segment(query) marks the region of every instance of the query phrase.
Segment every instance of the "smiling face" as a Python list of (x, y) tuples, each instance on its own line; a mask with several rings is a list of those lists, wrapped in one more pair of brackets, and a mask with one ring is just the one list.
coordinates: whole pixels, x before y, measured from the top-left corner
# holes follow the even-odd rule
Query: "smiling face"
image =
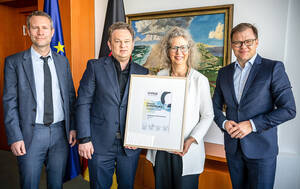
[(236, 56), (239, 63), (243, 65), (248, 61), (256, 54), (256, 50), (258, 46), (258, 38), (257, 40), (251, 28), (249, 28), (241, 32), (237, 32), (233, 34), (232, 41), (233, 42), (250, 40), (251, 39), (256, 39), (253, 43), (252, 45), (248, 46), (247, 45), (243, 43), (241, 47), (237, 47), (232, 44), (231, 46), (235, 55)]
[(44, 48), (46, 47), (50, 48), (50, 43), (54, 33), (54, 29), (51, 27), (51, 23), (49, 19), (47, 17), (43, 16), (32, 16), (30, 20), (30, 28), (28, 28), (28, 34), (30, 37), (33, 44), (32, 43), (33, 48), (38, 49)]
[(172, 39), (171, 39), (169, 51), (169, 55), (172, 65), (177, 65), (175, 66), (181, 65), (187, 66), (187, 61), (189, 54), (189, 49), (187, 48), (188, 49), (184, 48), (189, 46), (188, 45), (188, 41), (184, 38), (180, 36), (181, 37), (176, 37)]
[(112, 51), (112, 55), (121, 63), (127, 63), (129, 60), (134, 47), (134, 44), (131, 33), (126, 29), (117, 29), (112, 32), (110, 41), (108, 41), (108, 45), (110, 50)]

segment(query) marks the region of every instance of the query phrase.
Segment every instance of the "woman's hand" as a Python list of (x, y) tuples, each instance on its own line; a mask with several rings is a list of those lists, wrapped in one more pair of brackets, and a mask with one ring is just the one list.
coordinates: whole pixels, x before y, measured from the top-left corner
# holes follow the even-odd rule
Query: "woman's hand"
[(196, 139), (192, 137), (190, 137), (186, 140), (185, 140), (183, 148), (183, 152), (176, 152), (173, 154), (181, 155), (179, 156), (184, 156), (188, 151), (190, 147), (193, 142), (196, 142)]

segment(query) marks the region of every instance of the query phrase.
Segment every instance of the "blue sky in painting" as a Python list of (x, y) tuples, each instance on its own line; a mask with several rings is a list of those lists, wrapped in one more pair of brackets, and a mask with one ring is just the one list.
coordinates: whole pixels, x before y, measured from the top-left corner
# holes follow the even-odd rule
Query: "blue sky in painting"
[(217, 46), (222, 47), (224, 43), (224, 28), (222, 32), (217, 32), (223, 37), (219, 39), (213, 38), (209, 38), (209, 32), (216, 32), (216, 29), (219, 23), (224, 26), (225, 13), (221, 13), (219, 14), (211, 14), (195, 16), (191, 16), (172, 18), (167, 18), (148, 20), (142, 20), (132, 21), (131, 23), (135, 32), (135, 37), (136, 45), (143, 45), (141, 44), (148, 45), (153, 44), (158, 42), (165, 33), (169, 29), (174, 26), (182, 27), (188, 29), (192, 36), (194, 41), (203, 43), (209, 45)]
[(135, 33), (135, 37), (140, 37), (138, 38), (144, 39), (145, 37), (145, 35), (141, 34), (143, 33), (137, 32), (137, 30), (136, 25), (135, 27), (136, 22), (139, 22), (137, 21), (132, 21), (132, 26), (134, 30)]
[(214, 39), (210, 39), (208, 38), (209, 32), (215, 30), (218, 24), (219, 23), (224, 24), (224, 14), (215, 14), (213, 15), (205, 15), (195, 16), (189, 28), (188, 28), (195, 42), (199, 42), (204, 43), (210, 45), (223, 46), (223, 38), (222, 40)]

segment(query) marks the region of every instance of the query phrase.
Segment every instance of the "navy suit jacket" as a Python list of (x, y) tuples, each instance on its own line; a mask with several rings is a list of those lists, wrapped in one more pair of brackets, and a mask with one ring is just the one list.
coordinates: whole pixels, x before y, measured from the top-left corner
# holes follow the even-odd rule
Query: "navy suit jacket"
[[(36, 99), (36, 91), (33, 68), (30, 49), (10, 56), (5, 59), (4, 78), (3, 103), (4, 109), (4, 119), (8, 144), (12, 144), (23, 139), (27, 149), (31, 142), (33, 134), (33, 126), (35, 125), (36, 115), (36, 108), (37, 104)], [(58, 78), (60, 90), (63, 102), (63, 108), (64, 112), (66, 136), (69, 138), (69, 131), (75, 129), (74, 121), (72, 117), (75, 103), (75, 92), (72, 77), (70, 70), (69, 63), (66, 57), (60, 55), (52, 51), (52, 55)]]
[[(241, 140), (240, 141), (241, 148), (246, 157), (254, 159), (266, 158), (278, 155), (277, 126), (280, 124), (295, 117), (296, 113), (295, 103), (290, 83), (282, 62), (266, 59), (257, 55), (245, 85), (240, 102), (238, 104), (234, 89), (233, 79), (235, 68), (233, 63), (219, 70), (216, 86), (213, 98), (213, 102), (215, 118), (214, 119), (217, 125), (222, 129), (222, 123), (226, 120), (232, 120), (238, 123), (239, 122), (252, 119), (257, 129), (257, 132), (252, 132)], [(224, 133), (224, 140), (226, 153), (234, 154), (236, 152), (239, 139), (232, 139), (226, 131)], [(223, 105), (226, 105), (226, 115), (223, 114)]]
[[(80, 86), (78, 90), (78, 96), (76, 104), (76, 124), (78, 133), (77, 137), (79, 138), (90, 137), (96, 154), (105, 154), (112, 146), (114, 142), (116, 133), (119, 125), (122, 137), (124, 138), (125, 125), (127, 108), (128, 97), (130, 78), (130, 74), (140, 74), (144, 75), (149, 73), (147, 69), (133, 62), (131, 62), (129, 73), (129, 77), (124, 94), (123, 99), (120, 99), (120, 90), (116, 72), (112, 57), (105, 57), (95, 60), (90, 60), (88, 61), (86, 70), (80, 82)], [(133, 155), (140, 152), (140, 150), (133, 150), (125, 149), (126, 155)]]

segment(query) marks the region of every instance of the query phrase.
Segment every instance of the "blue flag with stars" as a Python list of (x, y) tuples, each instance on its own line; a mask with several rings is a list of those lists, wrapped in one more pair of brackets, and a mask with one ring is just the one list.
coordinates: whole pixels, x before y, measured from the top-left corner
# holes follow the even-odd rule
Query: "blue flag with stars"
[[(52, 51), (64, 56), (66, 55), (65, 52), (64, 44), (63, 35), (61, 24), (60, 13), (59, 9), (58, 0), (45, 0), (44, 3), (44, 12), (45, 12), (50, 15), (53, 21), (53, 26), (55, 30), (50, 44)], [(70, 148), (65, 177), (64, 180), (65, 182), (72, 179), (76, 177), (80, 174), (80, 163), (78, 153), (78, 145), (76, 144), (75, 146), (71, 147)]]
[(45, 12), (50, 15), (53, 21), (53, 26), (55, 30), (55, 31), (50, 44), (52, 51), (57, 52), (57, 53), (65, 56), (65, 50), (64, 45), (63, 34), (61, 24), (60, 13), (59, 9), (58, 0), (45, 0), (44, 3), (44, 12)]

